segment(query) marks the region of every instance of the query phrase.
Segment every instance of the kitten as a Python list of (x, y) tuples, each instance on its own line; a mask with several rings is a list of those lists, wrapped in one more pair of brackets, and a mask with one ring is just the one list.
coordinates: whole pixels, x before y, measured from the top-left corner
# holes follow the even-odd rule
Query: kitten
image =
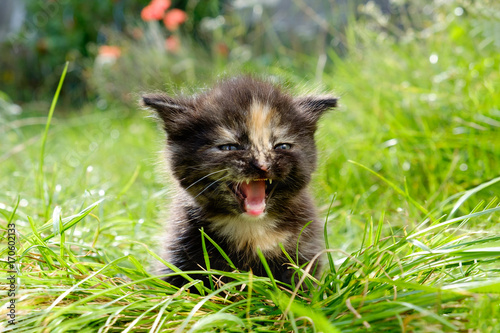
[[(163, 94), (147, 94), (142, 97), (143, 104), (156, 112), (167, 134), (166, 149), (171, 171), (177, 187), (167, 227), (169, 238), (165, 243), (166, 260), (184, 271), (202, 270), (206, 268), (200, 231), (201, 227), (225, 252), (238, 269), (248, 271), (260, 276), (267, 276), (256, 251), (260, 247), (275, 278), (286, 283), (291, 283), (291, 270), (287, 269), (289, 262), (280, 248), (280, 242), (291, 256), (295, 257), (299, 235), (306, 224), (312, 221), (302, 233), (299, 242), (299, 265), (307, 262), (322, 249), (322, 225), (316, 215), (316, 210), (307, 188), (316, 164), (316, 151), (314, 137), (318, 119), (328, 109), (336, 106), (338, 99), (327, 96), (312, 96), (295, 98), (273, 84), (246, 75), (223, 81), (207, 92), (197, 96), (173, 98)], [(214, 245), (205, 239), (211, 270), (233, 271)], [(170, 283), (179, 287), (187, 282), (180, 275), (165, 278)], [(200, 274), (191, 277), (207, 282), (207, 275)]]

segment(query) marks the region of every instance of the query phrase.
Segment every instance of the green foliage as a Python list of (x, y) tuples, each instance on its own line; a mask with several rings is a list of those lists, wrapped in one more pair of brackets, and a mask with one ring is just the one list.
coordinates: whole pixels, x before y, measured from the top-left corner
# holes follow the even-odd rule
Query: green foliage
[(113, 27), (118, 31), (123, 31), (127, 20), (134, 19), (146, 2), (142, 0), (103, 1), (93, 0), (89, 1), (67, 0), (46, 1), (36, 0), (26, 0), (25, 4), (26, 8), (26, 18), (22, 29), (19, 33), (10, 35), (6, 42), (0, 45), (2, 51), (1, 66), (2, 79), (7, 93), (17, 100), (28, 101), (37, 98), (44, 98), (49, 96), (50, 90), (57, 82), (64, 63), (69, 60), (72, 64), (66, 82), (67, 86), (66, 93), (72, 97), (73, 103), (86, 98), (83, 72), (84, 60), (96, 54), (89, 52), (89, 45), (105, 42), (103, 32), (106, 27)]
[[(452, 331), (497, 332), (500, 328), (500, 257), (499, 216), (500, 171), (499, 98), (493, 87), (500, 86), (500, 51), (486, 31), (479, 28), (484, 17), (481, 7), (469, 7), (463, 15), (450, 14), (424, 32), (381, 37), (371, 24), (355, 23), (345, 32), (350, 51), (344, 59), (329, 51), (331, 63), (313, 75), (300, 65), (315, 57), (307, 56), (293, 61), (289, 72), (277, 66), (267, 67), (267, 73), (279, 75), (299, 92), (311, 90), (301, 85), (303, 77), (316, 76), (326, 88), (340, 92), (342, 107), (323, 118), (317, 138), (321, 160), (312, 186), (327, 222), (325, 229), (328, 246), (323, 273), (317, 281), (309, 275), (312, 266), (298, 267), (289, 253), (290, 267), (302, 283), (286, 286), (270, 277), (259, 277), (247, 272), (223, 272), (233, 280), (219, 289), (202, 288), (196, 279), (188, 284), (199, 288), (201, 296), (171, 287), (149, 273), (150, 264), (157, 262), (157, 243), (161, 241), (160, 210), (166, 205), (168, 189), (162, 185), (163, 166), (155, 165), (163, 143), (153, 124), (143, 113), (120, 107), (101, 112), (91, 105), (72, 115), (56, 108), (46, 135), (47, 119), (25, 110), (23, 114), (5, 113), (0, 120), (0, 233), (3, 245), (8, 222), (17, 226), (18, 325), (2, 327), (5, 331), (50, 332), (83, 331), (215, 332), (268, 331), (299, 332), (381, 332), (448, 332)], [(200, 61), (216, 61), (199, 53)], [(40, 159), (41, 147), (45, 147), (43, 164)], [(6, 249), (0, 248), (2, 260), (6, 257)], [(205, 243), (213, 240), (199, 233)], [(222, 274), (211, 270), (202, 274)]]
[[(326, 207), (330, 199), (320, 194), (338, 192), (336, 205), (351, 205), (353, 211), (359, 211), (361, 207), (371, 207), (358, 215), (344, 215), (337, 227), (351, 229), (349, 233), (358, 234), (369, 221), (370, 215), (377, 219), (379, 207), (392, 211), (399, 224), (414, 223), (408, 220), (408, 209), (412, 216), (437, 217), (450, 212), (454, 204), (453, 196), (498, 176), (498, 159), (500, 148), (497, 144), (500, 99), (491, 87), (500, 84), (500, 75), (494, 69), (500, 65), (499, 49), (492, 43), (479, 47), (484, 42), (480, 34), (472, 28), (478, 18), (482, 17), (482, 10), (475, 14), (471, 8), (467, 17), (452, 17), (441, 23), (441, 30), (428, 34), (403, 36), (404, 43), (392, 38), (378, 39), (372, 29), (357, 31), (351, 42), (357, 46), (347, 59), (335, 57), (334, 80), (325, 72), (323, 79), (325, 84), (341, 92), (342, 111), (330, 114), (328, 124), (321, 129), (320, 137), (334, 137), (330, 140), (320, 141), (323, 157), (318, 175), (318, 198)], [(461, 213), (470, 212), (479, 201), (483, 206), (500, 193), (498, 182), (470, 198), (460, 206)], [(382, 177), (375, 176), (361, 167), (353, 165), (349, 160), (355, 161), (379, 173)]]
[[(52, 87), (57, 84), (62, 66), (66, 61), (70, 61), (70, 68), (66, 81), (67, 87), (65, 92), (66, 100), (81, 104), (96, 95), (88, 83), (92, 76), (92, 68), (100, 45), (107, 45), (116, 41), (112, 37), (119, 36), (119, 40), (137, 40), (144, 26), (140, 21), (141, 9), (148, 4), (149, 0), (89, 1), (67, 0), (46, 1), (36, 0), (25, 0), (26, 17), (21, 31), (8, 36), (7, 40), (0, 45), (2, 56), (0, 60), (0, 77), (3, 89), (15, 100), (26, 102), (36, 99), (49, 99)], [(172, 1), (172, 6), (190, 11), (189, 23), (182, 29), (186, 34), (198, 36), (203, 18), (218, 15), (222, 6), (220, 0), (212, 0), (195, 3), (187, 1)], [(129, 63), (127, 68), (129, 73), (137, 69), (137, 65)]]

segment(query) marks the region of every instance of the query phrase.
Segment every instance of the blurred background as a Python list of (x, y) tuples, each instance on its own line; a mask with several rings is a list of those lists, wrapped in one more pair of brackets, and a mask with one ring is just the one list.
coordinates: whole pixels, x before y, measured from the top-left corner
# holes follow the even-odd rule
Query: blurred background
[[(50, 1), (32, 0), (2, 0), (0, 22), (1, 61), (0, 65), (1, 91), (18, 104), (50, 99), (66, 60), (70, 63), (63, 99), (75, 106), (91, 101), (100, 101), (100, 107), (111, 101), (130, 102), (134, 92), (144, 89), (165, 88), (165, 84), (176, 85), (204, 81), (222, 72), (247, 70), (258, 71), (274, 66), (286, 70), (293, 66), (301, 68), (299, 76), (314, 77), (318, 70), (323, 71), (331, 60), (324, 53), (329, 50), (342, 53), (347, 48), (345, 30), (347, 21), (362, 16), (383, 14), (387, 18), (407, 5), (391, 5), (388, 0), (380, 0), (367, 6), (365, 1), (271, 0), (265, 1), (185, 0), (181, 1), (117, 0), (100, 1), (54, 0)], [(402, 22), (392, 22), (398, 26)]]
[(343, 57), (349, 52), (361, 52), (359, 37), (349, 29), (364, 29), (363, 36), (376, 39), (397, 39), (406, 44), (423, 37), (432, 38), (433, 32), (444, 27), (453, 18), (467, 16), (473, 19), (475, 32), (486, 43), (500, 44), (498, 12), (488, 12), (489, 1), (471, 1), (337, 0), (154, 0), (87, 0), (0, 0), (0, 89), (3, 100), (22, 105), (29, 103), (50, 100), (66, 61), (71, 62), (62, 99), (77, 109), (90, 100), (102, 108), (111, 103), (130, 103), (139, 91), (204, 82), (222, 73), (247, 71), (296, 76), (306, 80), (323, 81), (323, 75), (332, 75), (336, 57)]

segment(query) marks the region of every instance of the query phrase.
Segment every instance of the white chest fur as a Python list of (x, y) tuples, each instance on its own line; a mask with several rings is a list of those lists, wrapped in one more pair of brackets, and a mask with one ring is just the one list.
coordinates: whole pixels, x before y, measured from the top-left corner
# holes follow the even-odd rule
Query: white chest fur
[(285, 244), (292, 234), (288, 231), (282, 230), (278, 230), (276, 221), (266, 216), (258, 217), (253, 217), (243, 214), (233, 218), (219, 218), (211, 220), (211, 231), (216, 233), (223, 237), (235, 247), (235, 249), (248, 255), (256, 255), (257, 248), (260, 248), (263, 253), (268, 256), (280, 255), (281, 251), (279, 244), (281, 243)]

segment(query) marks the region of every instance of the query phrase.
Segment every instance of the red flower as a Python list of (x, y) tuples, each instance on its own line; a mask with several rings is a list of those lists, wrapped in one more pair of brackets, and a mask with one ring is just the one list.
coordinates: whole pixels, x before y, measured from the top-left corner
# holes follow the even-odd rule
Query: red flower
[(105, 45), (101, 45), (98, 50), (98, 54), (101, 56), (112, 58), (119, 58), (121, 55), (121, 50), (119, 47), (115, 46)]
[(222, 42), (221, 42), (216, 45), (216, 47), (217, 53), (224, 57), (226, 57), (228, 56), (230, 51), (228, 45)]
[(178, 37), (173, 35), (172, 35), (165, 40), (165, 48), (169, 51), (173, 53), (177, 53), (180, 49), (180, 41)]
[(168, 30), (172, 31), (176, 30), (179, 26), (181, 24), (185, 22), (187, 18), (187, 14), (183, 11), (179, 9), (174, 8), (166, 13), (166, 14), (163, 21), (165, 25), (165, 26)]
[(171, 5), (171, 1), (169, 0), (153, 0), (150, 5), (159, 11), (161, 11), (163, 14)]
[(159, 20), (163, 18), (165, 11), (169, 8), (171, 4), (171, 0), (153, 0), (152, 2), (141, 11), (141, 18), (145, 21)]
[(149, 21), (158, 20), (162, 18), (160, 17), (158, 17), (158, 13), (154, 11), (154, 9), (152, 6), (148, 5), (141, 11), (141, 18), (145, 21)]

